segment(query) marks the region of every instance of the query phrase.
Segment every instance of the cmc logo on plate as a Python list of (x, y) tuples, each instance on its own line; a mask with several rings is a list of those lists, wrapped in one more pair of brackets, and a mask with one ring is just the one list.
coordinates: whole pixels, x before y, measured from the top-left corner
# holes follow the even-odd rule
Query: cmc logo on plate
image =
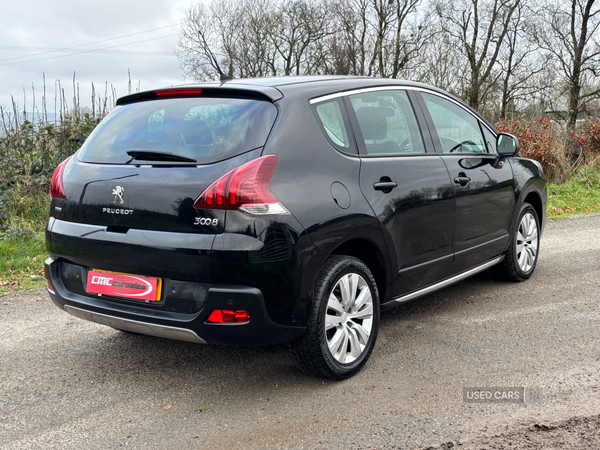
[(142, 300), (153, 301), (158, 301), (158, 278), (121, 274), (91, 271), (88, 272), (87, 287), (87, 292), (92, 293)]

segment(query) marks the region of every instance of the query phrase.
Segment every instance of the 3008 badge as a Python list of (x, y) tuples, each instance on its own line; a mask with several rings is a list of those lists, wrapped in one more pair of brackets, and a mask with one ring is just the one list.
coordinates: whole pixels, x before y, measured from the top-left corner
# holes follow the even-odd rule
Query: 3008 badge
[(215, 217), (214, 219), (206, 218), (202, 218), (196, 217), (194, 223), (194, 225), (208, 225), (217, 226), (219, 221)]

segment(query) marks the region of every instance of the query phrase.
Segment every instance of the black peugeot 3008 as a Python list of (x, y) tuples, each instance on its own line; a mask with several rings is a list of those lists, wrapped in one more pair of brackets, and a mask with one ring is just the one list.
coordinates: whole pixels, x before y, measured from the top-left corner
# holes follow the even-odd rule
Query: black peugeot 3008
[(354, 375), (368, 360), (377, 337), (380, 312), (488, 269), (505, 279), (522, 281), (532, 276), (538, 257), (540, 236), (545, 219), (546, 189), (540, 164), (520, 156), (517, 138), (499, 132), (459, 99), (431, 86), (396, 80), (353, 77), (294, 77), (290, 78), (246, 79), (168, 88), (124, 96), (74, 155), (58, 166), (51, 182), (52, 201), (46, 236), (49, 257), (45, 266), (51, 301), (74, 316), (122, 330), (208, 344), (258, 345), (291, 342), (291, 351), (300, 367), (310, 374), (339, 380)]

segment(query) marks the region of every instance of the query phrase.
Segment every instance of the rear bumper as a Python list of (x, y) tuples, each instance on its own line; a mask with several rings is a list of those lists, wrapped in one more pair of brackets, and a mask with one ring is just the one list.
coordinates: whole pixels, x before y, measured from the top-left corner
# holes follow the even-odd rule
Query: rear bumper
[[(119, 329), (166, 338), (202, 343), (252, 346), (276, 344), (292, 340), (303, 333), (305, 328), (279, 325), (269, 318), (262, 293), (258, 288), (234, 285), (203, 285), (202, 288), (206, 294), (198, 303), (199, 310), (191, 313), (178, 312), (161, 307), (143, 306), (95, 295), (69, 290), (66, 285), (71, 286), (70, 282), (63, 283), (60, 267), (62, 263), (60, 259), (48, 258), (45, 263), (45, 275), (52, 287), (48, 292), (55, 305), (76, 317)], [(207, 323), (208, 316), (214, 309), (247, 310), (250, 314), (250, 321), (246, 323), (234, 324)]]

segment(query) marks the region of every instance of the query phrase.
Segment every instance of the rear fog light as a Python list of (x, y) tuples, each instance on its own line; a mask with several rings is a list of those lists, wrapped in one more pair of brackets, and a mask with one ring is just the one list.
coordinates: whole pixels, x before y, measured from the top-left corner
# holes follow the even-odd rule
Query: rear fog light
[(242, 323), (249, 322), (250, 318), (249, 311), (245, 310), (213, 310), (207, 320), (207, 322), (212, 323)]

